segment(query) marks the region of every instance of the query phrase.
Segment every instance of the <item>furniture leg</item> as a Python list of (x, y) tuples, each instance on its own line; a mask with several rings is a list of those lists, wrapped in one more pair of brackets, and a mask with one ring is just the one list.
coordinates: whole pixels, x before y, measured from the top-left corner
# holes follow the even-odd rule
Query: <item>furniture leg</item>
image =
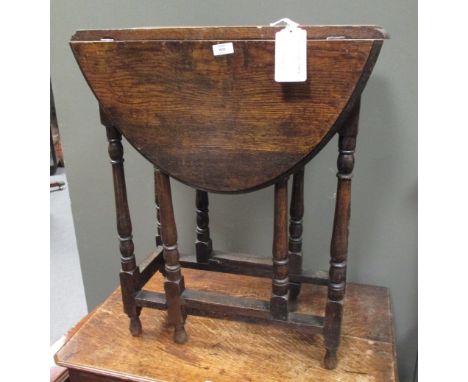
[(273, 267), (272, 296), (270, 302), (270, 312), (272, 317), (279, 320), (288, 320), (288, 298), (289, 292), (288, 251), (287, 247), (288, 235), (288, 210), (287, 179), (284, 179), (275, 184), (274, 209), (274, 230), (273, 253)]
[(156, 181), (156, 173), (157, 169), (155, 167), (154, 180), (154, 186), (155, 200), (156, 220), (156, 227), (157, 227), (155, 239), (156, 245), (157, 247), (162, 245), (161, 229), (160, 216), (159, 204), (157, 188)]
[(107, 119), (104, 113), (101, 110), (101, 119), (106, 128), (108, 142), (109, 142), (108, 150), (112, 165), (113, 179), (116, 206), (117, 228), (119, 237), (121, 258), (121, 265), (120, 278), (124, 310), (130, 319), (130, 331), (132, 335), (137, 336), (141, 334), (142, 330), (141, 322), (139, 318), (141, 308), (137, 307), (135, 301), (135, 295), (139, 288), (139, 269), (136, 265), (132, 235), (132, 226), (129, 211), (126, 191), (126, 187), (123, 162), (123, 149), (121, 141), (121, 134)]
[(179, 260), (179, 253), (177, 247), (177, 233), (174, 216), (170, 184), (170, 180), (168, 175), (156, 170), (156, 183), (158, 191), (158, 198), (160, 205), (161, 230), (163, 246), (163, 253), (165, 264), (165, 272), (166, 272), (164, 285), (169, 319), (170, 323), (174, 325), (175, 329), (174, 334), (174, 342), (181, 344), (187, 342), (187, 336), (184, 326), (186, 316), (184, 310), (184, 301), (181, 295), (185, 288)]
[(326, 352), (324, 363), (326, 368), (333, 369), (337, 366), (337, 352), (340, 342), (341, 325), (343, 312), (343, 301), (345, 293), (346, 281), (346, 265), (348, 246), (348, 229), (350, 217), (351, 185), (351, 181), (354, 164), (354, 153), (358, 128), (359, 110), (359, 100), (350, 114), (348, 119), (339, 133), (339, 154), (337, 163), (338, 171), (337, 175), (338, 179), (335, 211), (331, 244), (331, 257), (329, 274), (330, 282), (328, 288), (328, 298), (326, 308), (324, 326), (324, 332)]
[[(289, 251), (288, 253), (290, 273), (295, 274), (301, 274), (303, 258), (302, 253), (302, 237), (303, 227), (302, 220), (304, 212), (304, 167), (303, 167), (294, 174), (290, 209), (289, 236)], [(289, 286), (290, 300), (295, 300), (300, 292), (301, 284), (290, 282)]]
[(212, 241), (210, 237), (209, 223), (208, 206), (209, 203), (208, 198), (208, 193), (200, 190), (196, 190), (196, 223), (197, 221), (196, 234), (197, 237), (196, 242), (196, 254), (197, 262), (207, 263), (211, 256), (212, 250)]

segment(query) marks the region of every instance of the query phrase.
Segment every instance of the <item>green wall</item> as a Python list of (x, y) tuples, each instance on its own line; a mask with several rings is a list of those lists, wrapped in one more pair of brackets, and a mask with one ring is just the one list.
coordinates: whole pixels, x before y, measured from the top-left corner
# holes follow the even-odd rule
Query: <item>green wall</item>
[[(417, 351), (417, 2), (404, 0), (304, 1), (89, 1), (51, 0), (51, 75), (62, 138), (73, 213), (87, 302), (90, 309), (104, 299), (118, 284), (119, 258), (115, 227), (112, 181), (104, 129), (99, 122), (97, 103), (82, 76), (67, 44), (76, 29), (193, 25), (264, 25), (286, 16), (304, 24), (380, 24), (391, 34), (391, 40), (385, 42), (379, 59), (362, 98), (360, 133), (357, 149), (353, 194), (348, 280), (356, 282), (383, 285), (390, 288), (394, 310), (400, 377), (402, 381), (411, 381)], [(266, 255), (271, 254), (273, 189), (268, 188), (255, 193), (234, 196), (212, 195), (210, 201), (211, 232), (216, 247)], [(304, 245), (306, 267), (327, 268), (336, 181), (335, 173), (337, 151), (336, 138), (307, 166), (305, 190), (306, 198)], [(124, 145), (126, 152), (126, 168), (129, 199), (134, 228), (137, 258), (141, 259), (152, 250), (154, 239), (154, 217), (152, 167), (136, 154), (129, 145)], [(194, 239), (194, 192), (181, 184), (173, 181), (173, 192), (180, 247), (183, 252), (192, 251)]]

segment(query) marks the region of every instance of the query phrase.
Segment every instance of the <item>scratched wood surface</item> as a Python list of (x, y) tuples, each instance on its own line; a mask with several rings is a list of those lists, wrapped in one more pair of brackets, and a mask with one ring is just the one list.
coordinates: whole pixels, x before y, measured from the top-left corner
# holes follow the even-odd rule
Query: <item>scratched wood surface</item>
[[(229, 28), (165, 28), (97, 31), (79, 31), (72, 38), (70, 44), (76, 59), (91, 89), (115, 126), (136, 149), (162, 171), (194, 188), (215, 192), (242, 192), (267, 186), (304, 164), (320, 151), (340, 126), (363, 90), (375, 63), (385, 34), (380, 27), (321, 27), (305, 26), (308, 32), (307, 81), (302, 83), (278, 83), (274, 81), (275, 34), (280, 28), (233, 27)], [(234, 42), (234, 54), (214, 56), (211, 49), (214, 44), (230, 39)]]
[[(122, 311), (120, 291), (116, 290), (101, 306), (97, 308), (72, 336), (56, 356), (57, 364), (70, 368), (74, 381), (111, 381), (115, 380), (136, 381), (211, 381), (216, 382), (235, 381), (397, 381), (391, 311), (388, 288), (349, 283), (347, 289), (339, 362), (336, 370), (325, 370), (322, 363), (324, 352), (322, 336), (288, 327), (189, 316), (185, 325), (190, 336), (186, 344), (178, 345), (173, 342), (172, 330), (166, 319), (166, 312), (144, 308), (140, 316), (144, 327), (141, 337), (132, 337), (128, 331), (128, 322)], [(251, 277), (183, 269), (187, 287), (203, 290), (216, 291), (237, 296), (248, 296), (269, 300), (271, 291), (271, 280)], [(298, 311), (322, 314), (326, 299), (326, 287), (303, 284), (298, 303)], [(150, 290), (162, 291), (163, 280), (159, 272), (145, 288)]]

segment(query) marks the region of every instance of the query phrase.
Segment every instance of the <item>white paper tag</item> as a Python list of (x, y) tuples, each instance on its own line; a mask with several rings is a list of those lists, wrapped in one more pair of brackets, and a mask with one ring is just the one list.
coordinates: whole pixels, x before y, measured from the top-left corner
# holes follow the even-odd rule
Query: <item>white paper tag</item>
[(289, 27), (289, 26), (276, 33), (275, 40), (275, 82), (305, 82), (307, 79), (307, 31), (297, 27)]
[(227, 43), (225, 43), (213, 45), (212, 47), (214, 56), (216, 56), (230, 54), (234, 53), (233, 43), (231, 42)]

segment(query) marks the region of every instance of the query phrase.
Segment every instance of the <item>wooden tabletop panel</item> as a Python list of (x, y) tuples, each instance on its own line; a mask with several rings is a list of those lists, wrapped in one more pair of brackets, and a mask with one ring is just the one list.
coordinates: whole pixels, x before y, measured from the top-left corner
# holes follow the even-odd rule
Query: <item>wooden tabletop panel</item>
[[(234, 40), (274, 40), (276, 32), (283, 28), (282, 26), (211, 26), (187, 27), (184, 26), (180, 27), (155, 27), (133, 28), (105, 30), (78, 30), (72, 37), (72, 41), (98, 41), (109, 38), (120, 41), (139, 40), (217, 40), (221, 41)], [(339, 38), (350, 39), (360, 39), (381, 40), (389, 38), (388, 34), (382, 27), (373, 25), (302, 25), (300, 27), (307, 30), (307, 37), (309, 40), (316, 39)]]
[[(339, 362), (336, 370), (325, 370), (322, 363), (324, 352), (322, 336), (289, 327), (189, 316), (186, 325), (189, 341), (183, 345), (174, 344), (172, 337), (172, 328), (166, 323), (166, 312), (152, 309), (142, 309), (143, 334), (139, 337), (132, 337), (128, 331), (128, 320), (122, 310), (120, 291), (116, 290), (79, 328), (56, 355), (58, 364), (75, 370), (82, 380), (109, 381), (118, 378), (127, 381), (169, 381), (173, 382), (194, 381), (206, 382), (259, 381), (297, 382), (306, 381), (397, 381), (392, 321), (388, 289), (349, 283), (347, 289), (343, 327), (342, 345), (339, 350)], [(265, 299), (269, 299), (271, 291), (271, 281), (266, 279), (185, 269), (186, 287)], [(322, 315), (326, 297), (326, 286), (304, 285), (299, 300), (299, 310)], [(145, 287), (150, 290), (162, 291), (163, 280), (159, 274)]]
[[(315, 27), (306, 25), (309, 37), (307, 44), (307, 81), (300, 83), (278, 83), (274, 81), (275, 34), (280, 28), (263, 27), (185, 28), (159, 28), (77, 32), (70, 43), (74, 54), (87, 81), (108, 117), (137, 150), (163, 172), (195, 188), (215, 192), (244, 192), (270, 185), (306, 163), (326, 144), (343, 122), (364, 88), (378, 55), (385, 33), (381, 28), (369, 26)], [(213, 56), (212, 46), (221, 41), (233, 41), (234, 54)]]

